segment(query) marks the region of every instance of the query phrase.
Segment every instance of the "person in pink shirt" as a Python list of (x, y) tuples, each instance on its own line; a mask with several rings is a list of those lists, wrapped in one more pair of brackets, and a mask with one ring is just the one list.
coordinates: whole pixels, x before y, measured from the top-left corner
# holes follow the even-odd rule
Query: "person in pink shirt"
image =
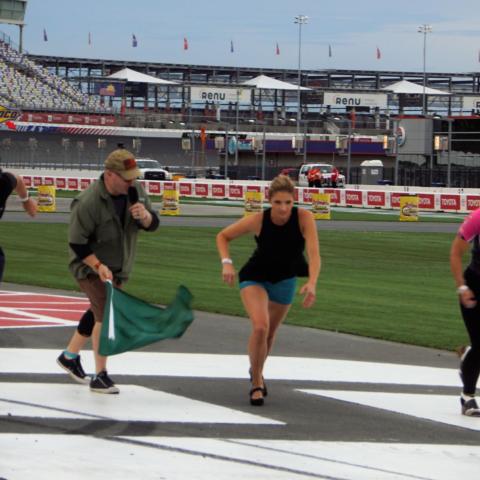
[[(470, 340), (471, 345), (465, 349), (462, 355), (460, 365), (460, 375), (463, 385), (460, 401), (462, 414), (467, 416), (480, 417), (480, 409), (475, 399), (476, 387), (480, 373), (480, 303), (476, 300), (480, 298), (480, 208), (469, 215), (464, 221), (451, 245), (450, 258), (450, 264), (459, 297), (461, 312)], [(463, 255), (471, 248), (471, 260), (465, 271), (462, 263)]]

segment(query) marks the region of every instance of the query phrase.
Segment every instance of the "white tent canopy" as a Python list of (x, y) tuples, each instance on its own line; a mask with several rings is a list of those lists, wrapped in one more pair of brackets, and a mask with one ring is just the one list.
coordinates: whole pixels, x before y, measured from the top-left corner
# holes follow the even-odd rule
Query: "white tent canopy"
[[(246, 85), (255, 87), (257, 89), (280, 90), (298, 91), (298, 87), (297, 85), (282, 81), (264, 75), (260, 75), (252, 79), (242, 82), (242, 85)], [(304, 87), (300, 87), (301, 91), (311, 90), (310, 88)]]
[(165, 80), (133, 70), (128, 68), (125, 68), (113, 74), (106, 77), (106, 78), (111, 79), (126, 80), (127, 82), (146, 83), (160, 85), (178, 85), (177, 82)]
[[(404, 80), (393, 83), (382, 89), (383, 90), (390, 91), (396, 94), (424, 94), (423, 85), (419, 85), (415, 83)], [(426, 87), (425, 92), (426, 95), (433, 95), (437, 96), (442, 95), (450, 95), (450, 93), (439, 90)]]

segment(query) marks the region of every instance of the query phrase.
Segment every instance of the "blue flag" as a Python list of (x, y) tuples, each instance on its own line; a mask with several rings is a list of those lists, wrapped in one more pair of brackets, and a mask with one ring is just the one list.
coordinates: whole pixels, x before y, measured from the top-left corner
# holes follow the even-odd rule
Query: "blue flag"
[(107, 296), (102, 326), (99, 351), (101, 355), (110, 356), (142, 347), (163, 339), (181, 337), (192, 322), (194, 317), (191, 307), (193, 296), (186, 287), (180, 286), (172, 303), (164, 308), (155, 306), (113, 287), (111, 282), (106, 282)]
[(136, 48), (138, 44), (137, 39), (135, 35), (136, 34), (132, 34), (132, 47)]

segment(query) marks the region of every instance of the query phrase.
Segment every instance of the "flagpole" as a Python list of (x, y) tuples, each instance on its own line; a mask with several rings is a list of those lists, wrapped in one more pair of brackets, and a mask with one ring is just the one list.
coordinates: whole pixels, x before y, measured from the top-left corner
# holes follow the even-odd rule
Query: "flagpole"
[(418, 27), (418, 32), (423, 34), (423, 91), (422, 114), (426, 115), (427, 111), (426, 104), (426, 43), (427, 33), (432, 33), (432, 26), (430, 25), (424, 24)]

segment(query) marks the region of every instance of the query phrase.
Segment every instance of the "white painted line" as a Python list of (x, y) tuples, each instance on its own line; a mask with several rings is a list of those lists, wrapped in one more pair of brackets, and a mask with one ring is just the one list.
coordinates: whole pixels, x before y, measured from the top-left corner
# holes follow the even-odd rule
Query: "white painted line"
[(284, 423), (259, 416), (161, 391), (133, 385), (118, 385), (121, 390), (120, 395), (110, 395), (91, 393), (88, 386), (74, 384), (70, 385), (58, 384), (14, 383), (2, 382), (2, 390), (0, 394), (0, 417), (11, 416), (22, 416), (39, 418), (72, 418), (72, 414), (80, 418), (89, 417), (123, 421), (201, 423), (245, 424), (266, 425), (284, 425)]
[[(361, 383), (438, 386), (460, 386), (457, 369), (438, 368), (407, 365), (312, 358), (286, 357), (271, 356), (266, 363), (265, 379)], [(137, 351), (114, 356), (109, 359), (109, 372), (126, 375), (143, 376), (162, 376), (216, 378), (248, 378), (248, 359), (246, 355), (228, 355), (148, 352)], [(64, 373), (54, 363), (60, 351), (45, 349), (0, 349), (0, 372), (9, 373), (24, 373), (59, 374)], [(93, 354), (85, 351), (82, 355), (82, 362), (86, 371), (93, 371)]]
[(374, 392), (301, 389), (299, 391), (306, 393), (366, 406), (416, 417), (472, 430), (480, 431), (480, 418), (466, 417), (460, 414), (460, 406), (459, 395), (434, 395)]
[[(0, 450), (2, 454), (1, 476), (8, 479), (23, 480), (49, 480), (63, 478), (70, 480), (103, 480), (107, 478), (122, 480), (131, 479), (154, 480), (184, 480), (188, 479), (197, 480), (227, 479), (232, 480), (304, 480), (309, 477), (296, 475), (273, 468), (266, 468), (245, 462), (237, 462), (214, 458), (197, 454), (188, 454), (171, 449), (147, 448), (125, 440), (121, 441), (76, 435), (36, 435), (0, 434)], [(101, 459), (104, 468), (100, 468), (94, 459)], [(190, 447), (188, 438), (183, 440), (186, 448)]]

